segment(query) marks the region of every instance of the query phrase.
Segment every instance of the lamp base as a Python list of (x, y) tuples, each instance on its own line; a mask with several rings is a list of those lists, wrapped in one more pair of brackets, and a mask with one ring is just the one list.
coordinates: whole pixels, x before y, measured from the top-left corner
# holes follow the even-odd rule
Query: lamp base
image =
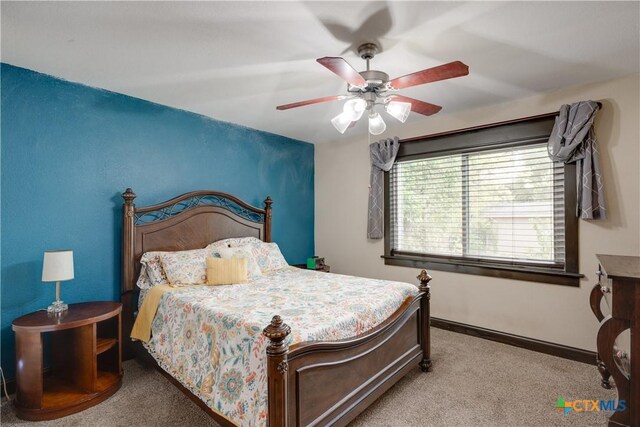
[(61, 301), (54, 301), (47, 309), (48, 314), (49, 313), (61, 313), (67, 310), (68, 310), (68, 305)]

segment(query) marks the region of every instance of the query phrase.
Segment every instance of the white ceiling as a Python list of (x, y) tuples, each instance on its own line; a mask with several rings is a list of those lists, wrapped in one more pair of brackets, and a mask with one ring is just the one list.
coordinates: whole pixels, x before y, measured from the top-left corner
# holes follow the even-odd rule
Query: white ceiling
[[(337, 77), (314, 61), (321, 56), (343, 56), (359, 71), (365, 64), (353, 51), (361, 42), (378, 41), (384, 50), (372, 61), (372, 68), (386, 71), (391, 78), (459, 59), (470, 66), (470, 76), (406, 89), (400, 93), (443, 106), (439, 115), (492, 103), (499, 103), (563, 87), (604, 80), (639, 72), (640, 2), (228, 2), (1, 2), (1, 58), (3, 62), (243, 125), (310, 142), (326, 142), (366, 132), (365, 119), (341, 137), (328, 121), (341, 111), (341, 102), (319, 104), (286, 111), (275, 111), (275, 105), (343, 93), (346, 85)], [(438, 115), (428, 118), (412, 113), (409, 120), (437, 120)], [(394, 128), (393, 118), (385, 116), (390, 132)]]

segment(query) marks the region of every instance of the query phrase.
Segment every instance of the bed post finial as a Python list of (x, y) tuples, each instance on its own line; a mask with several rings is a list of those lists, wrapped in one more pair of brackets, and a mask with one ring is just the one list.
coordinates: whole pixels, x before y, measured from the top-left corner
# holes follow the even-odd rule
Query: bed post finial
[(264, 202), (265, 207), (264, 230), (265, 235), (264, 242), (272, 242), (271, 232), (272, 210), (271, 206), (273, 202), (270, 196), (267, 196)]
[(287, 356), (289, 351), (289, 347), (286, 341), (287, 336), (291, 333), (291, 329), (289, 325), (285, 324), (279, 315), (274, 315), (271, 322), (263, 331), (263, 335), (270, 341), (266, 349), (268, 362), (267, 366), (268, 382), (268, 410), (269, 426), (288, 427), (287, 417), (288, 413), (288, 363)]
[(429, 282), (433, 279), (426, 270), (422, 270), (417, 278), (420, 282), (419, 290), (422, 294), (420, 305), (421, 345), (423, 353), (423, 357), (419, 364), (419, 365), (423, 372), (427, 372), (431, 370), (432, 366), (430, 355), (430, 301), (431, 295)]
[(137, 196), (133, 191), (131, 188), (127, 188), (123, 194), (122, 195), (126, 205), (132, 205), (134, 200)]
[(288, 353), (288, 346), (285, 341), (285, 338), (290, 334), (291, 330), (290, 326), (284, 323), (280, 315), (274, 315), (271, 322), (263, 331), (263, 334), (271, 341), (267, 349), (267, 354), (279, 355)]
[(420, 288), (426, 287), (425, 292), (428, 292), (429, 287), (429, 283), (432, 279), (432, 278), (428, 273), (427, 271), (423, 269), (419, 275), (418, 274), (417, 278), (420, 282)]

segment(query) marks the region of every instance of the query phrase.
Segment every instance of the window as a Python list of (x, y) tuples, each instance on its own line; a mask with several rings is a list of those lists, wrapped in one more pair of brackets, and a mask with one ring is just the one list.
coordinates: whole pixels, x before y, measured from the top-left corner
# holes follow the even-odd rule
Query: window
[(385, 258), (388, 264), (426, 267), (458, 272), (571, 285), (578, 285), (577, 263), (576, 218), (571, 214), (575, 209), (575, 173), (573, 167), (550, 161), (547, 152), (546, 141), (553, 125), (553, 117), (488, 126), (480, 130), (469, 130), (433, 137), (424, 137), (414, 141), (403, 142), (394, 166), (386, 177), (387, 223)]

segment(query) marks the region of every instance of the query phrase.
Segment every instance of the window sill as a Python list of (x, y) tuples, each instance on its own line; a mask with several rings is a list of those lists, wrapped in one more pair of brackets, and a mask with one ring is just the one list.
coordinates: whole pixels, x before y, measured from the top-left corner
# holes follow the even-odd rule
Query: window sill
[(417, 268), (425, 268), (435, 270), (500, 278), (515, 280), (535, 282), (567, 286), (580, 287), (580, 280), (584, 275), (577, 273), (572, 273), (558, 270), (528, 267), (507, 266), (503, 265), (481, 264), (452, 260), (414, 256), (399, 255), (389, 256), (382, 255), (385, 265), (390, 265)]

